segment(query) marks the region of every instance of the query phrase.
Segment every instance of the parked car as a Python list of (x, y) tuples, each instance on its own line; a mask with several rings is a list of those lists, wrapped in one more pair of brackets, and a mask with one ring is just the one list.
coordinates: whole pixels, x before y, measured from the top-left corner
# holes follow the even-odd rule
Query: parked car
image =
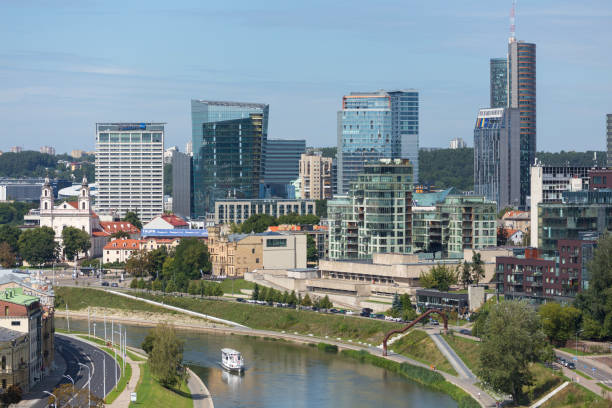
[(349, 311), (346, 311), (346, 315), (354, 315), (357, 313), (351, 310), (347, 310)]
[(458, 332), (461, 334), (467, 335), (471, 335), (472, 334), (471, 330), (466, 329), (462, 329)]
[(111, 287), (118, 287), (118, 283), (114, 282), (111, 284)]
[(440, 324), (439, 323), (437, 320), (431, 319), (430, 318), (430, 322), (431, 324), (436, 326)]
[(567, 364), (567, 368), (571, 369), (575, 369), (576, 368), (575, 363), (571, 362), (568, 362)]
[(102, 284), (102, 286), (109, 286), (109, 282), (103, 281)]
[(245, 299), (241, 298), (237, 298), (236, 301), (239, 302), (245, 302)]
[(339, 313), (339, 310), (334, 308), (328, 310), (330, 311), (328, 312), (333, 313)]
[(373, 311), (371, 308), (363, 308), (360, 314), (360, 316), (366, 317), (370, 317), (370, 316)]

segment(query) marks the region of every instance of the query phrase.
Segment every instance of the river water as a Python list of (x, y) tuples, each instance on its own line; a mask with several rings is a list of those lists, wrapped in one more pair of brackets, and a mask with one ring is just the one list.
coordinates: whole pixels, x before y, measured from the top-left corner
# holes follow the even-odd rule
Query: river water
[[(385, 370), (368, 364), (363, 364), (340, 355), (325, 353), (313, 347), (286, 342), (235, 335), (218, 334), (206, 332), (179, 331), (179, 337), (185, 341), (184, 358), (190, 366), (204, 381), (213, 397), (215, 408), (255, 407), (259, 408), (312, 407), (354, 408), (377, 407), (429, 407), (444, 408), (458, 406), (449, 396), (432, 391)], [(220, 350), (223, 346), (240, 350), (245, 359), (246, 370), (243, 376), (228, 373), (219, 366)], [(127, 325), (127, 344), (139, 348), (149, 328)], [(87, 320), (70, 319), (71, 330), (87, 331)], [(64, 318), (56, 318), (56, 328), (66, 329), (66, 323)], [(97, 322), (96, 335), (103, 336), (103, 323)], [(107, 323), (107, 333), (110, 338), (110, 323)]]

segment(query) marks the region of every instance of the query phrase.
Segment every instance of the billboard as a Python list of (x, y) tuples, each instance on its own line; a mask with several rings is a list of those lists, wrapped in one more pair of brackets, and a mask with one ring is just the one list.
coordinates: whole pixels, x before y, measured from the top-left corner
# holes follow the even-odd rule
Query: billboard
[(174, 238), (172, 237), (181, 238), (191, 237), (200, 238), (208, 238), (208, 233), (207, 229), (143, 229), (141, 233), (141, 237), (165, 237)]

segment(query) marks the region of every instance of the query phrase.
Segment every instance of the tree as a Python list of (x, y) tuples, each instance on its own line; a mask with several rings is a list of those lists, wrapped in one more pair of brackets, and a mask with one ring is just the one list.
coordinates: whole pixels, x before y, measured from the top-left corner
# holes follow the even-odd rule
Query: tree
[(12, 252), (17, 253), (19, 248), (18, 247), (18, 241), (21, 231), (16, 227), (6, 224), (2, 224), (4, 225), (0, 225), (0, 242), (5, 242), (9, 245)]
[(16, 262), (16, 258), (14, 253), (12, 250), (10, 245), (6, 242), (0, 242), (0, 265), (5, 268), (9, 268), (14, 266)]
[(318, 250), (313, 236), (309, 234), (307, 236), (307, 261), (312, 262), (316, 262), (319, 258), (318, 254)]
[(153, 330), (153, 345), (148, 361), (150, 366), (151, 372), (164, 387), (172, 387), (180, 383), (186, 379), (186, 372), (182, 366), (183, 356), (183, 348), (184, 342), (178, 338), (176, 331), (173, 325), (161, 323)]
[(471, 266), (472, 272), (472, 278), (475, 284), (478, 285), (481, 279), (485, 277), (484, 264), (481, 258), (481, 254), (475, 251), (472, 258)]
[(427, 272), (421, 272), (419, 280), (421, 285), (426, 288), (433, 288), (442, 291), (448, 291), (451, 285), (457, 284), (457, 278), (456, 273), (445, 265), (437, 264)]
[(164, 195), (167, 195), (172, 196), (173, 189), (172, 170), (172, 163), (167, 163), (169, 164), (165, 164), (163, 169), (164, 173), (163, 182), (163, 187)]
[(398, 294), (397, 291), (394, 295), (391, 308), (392, 312), (394, 315), (398, 315), (400, 314), (402, 310), (402, 305)]
[(471, 265), (466, 261), (464, 261), (458, 268), (459, 276), (459, 280), (466, 290), (468, 286), (473, 283)]
[(318, 300), (318, 308), (323, 309), (330, 309), (334, 306), (333, 305), (328, 296), (329, 295), (324, 295), (326, 296)]
[(120, 230), (121, 231), (117, 231), (111, 234), (111, 238), (114, 239), (125, 239), (129, 238), (129, 235), (126, 231)]
[(147, 275), (148, 265), (148, 255), (143, 249), (138, 251), (134, 251), (130, 257), (126, 262), (125, 268), (126, 272), (130, 274), (135, 277), (141, 277)]
[(131, 224), (139, 229), (142, 229), (142, 224), (136, 213), (132, 211), (128, 211), (125, 215), (122, 221), (126, 221), (131, 223)]
[(292, 291), (289, 296), (286, 303), (287, 303), (291, 306), (295, 306), (298, 302), (298, 300), (295, 291)]
[(6, 392), (0, 395), (0, 401), (7, 406), (18, 403), (22, 400), (23, 392), (19, 386), (15, 385), (12, 385), (7, 388)]
[(133, 278), (130, 283), (130, 288), (134, 289), (138, 288), (138, 279), (134, 278)]
[(202, 274), (209, 274), (211, 269), (211, 264), (207, 246), (200, 240), (196, 238), (183, 238), (175, 250), (173, 256), (166, 259), (162, 268), (162, 272), (164, 280), (172, 280), (180, 291), (186, 291), (190, 280), (202, 278)]
[(265, 214), (255, 214), (251, 216), (241, 224), (240, 229), (242, 233), (249, 233), (253, 232), (258, 234), (267, 230), (269, 226), (277, 225), (277, 220), (273, 216)]
[(522, 402), (523, 392), (523, 387), (532, 384), (532, 375), (529, 369), (529, 363), (540, 361), (550, 361), (553, 357), (552, 349), (546, 340), (541, 321), (537, 313), (526, 302), (506, 301), (491, 306), (485, 325), (480, 347), (480, 363), (479, 376), (483, 382), (498, 392), (511, 394), (516, 404)]
[(564, 346), (567, 340), (574, 337), (578, 330), (580, 322), (581, 314), (579, 310), (571, 306), (563, 306), (555, 302), (550, 302), (541, 306), (538, 311), (542, 322), (543, 329), (549, 340), (558, 346)]
[(325, 199), (321, 199), (315, 201), (316, 214), (320, 217), (326, 218), (327, 216), (327, 200)]
[(160, 273), (162, 273), (165, 260), (167, 259), (169, 255), (165, 245), (158, 248), (147, 253), (147, 268), (153, 278), (157, 279)]
[(19, 251), (22, 258), (32, 265), (41, 265), (56, 260), (58, 253), (58, 246), (55, 240), (55, 234), (52, 228), (45, 226), (24, 231), (20, 236), (18, 241)]
[(311, 299), (308, 293), (306, 293), (306, 294), (302, 300), (301, 305), (304, 306), (312, 306), (313, 304)]
[(259, 293), (260, 295), (259, 285), (256, 283), (254, 286), (254, 288), (252, 294), (252, 299), (255, 300), (259, 300)]
[(501, 226), (500, 225), (497, 229), (497, 246), (503, 246), (507, 245), (508, 238), (508, 230)]
[(165, 288), (165, 292), (170, 293), (178, 292), (177, 291), (178, 289), (176, 284), (172, 281), (170, 281), (166, 284)]
[(152, 350), (153, 350), (153, 346), (155, 338), (155, 333), (154, 329), (150, 329), (152, 330), (149, 330), (142, 343), (141, 344), (141, 349), (145, 351), (148, 355), (150, 355)]
[(68, 226), (63, 228), (62, 233), (63, 248), (64, 256), (71, 261), (76, 258), (78, 261), (78, 254), (82, 252), (86, 252), (90, 249), (91, 245), (89, 234), (82, 230)]

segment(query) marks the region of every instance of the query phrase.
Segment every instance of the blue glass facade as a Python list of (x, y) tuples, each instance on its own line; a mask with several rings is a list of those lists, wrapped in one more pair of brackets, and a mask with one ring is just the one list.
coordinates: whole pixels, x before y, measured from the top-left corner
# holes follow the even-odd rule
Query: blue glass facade
[(418, 91), (381, 91), (370, 93), (353, 93), (343, 97), (342, 111), (338, 112), (338, 173), (337, 186), (339, 195), (349, 191), (350, 183), (356, 180), (358, 175), (363, 169), (366, 161), (384, 158), (407, 158), (412, 162), (415, 180), (418, 174)]
[(259, 197), (259, 186), (263, 181), (265, 165), (265, 149), (267, 137), (268, 105), (246, 103), (191, 100), (192, 116), (193, 172), (192, 187), (193, 195), (192, 216), (196, 218), (204, 217), (208, 213), (214, 212), (214, 201), (230, 197), (250, 199)]
[(492, 58), (490, 61), (490, 108), (500, 108), (508, 106), (507, 88), (508, 84), (507, 71), (507, 58)]
[(289, 188), (290, 183), (299, 177), (299, 163), (301, 155), (306, 151), (306, 140), (300, 140), (268, 139), (266, 144), (264, 185), (262, 185), (262, 193), (259, 198), (269, 198), (273, 197), (284, 198), (288, 198)]

